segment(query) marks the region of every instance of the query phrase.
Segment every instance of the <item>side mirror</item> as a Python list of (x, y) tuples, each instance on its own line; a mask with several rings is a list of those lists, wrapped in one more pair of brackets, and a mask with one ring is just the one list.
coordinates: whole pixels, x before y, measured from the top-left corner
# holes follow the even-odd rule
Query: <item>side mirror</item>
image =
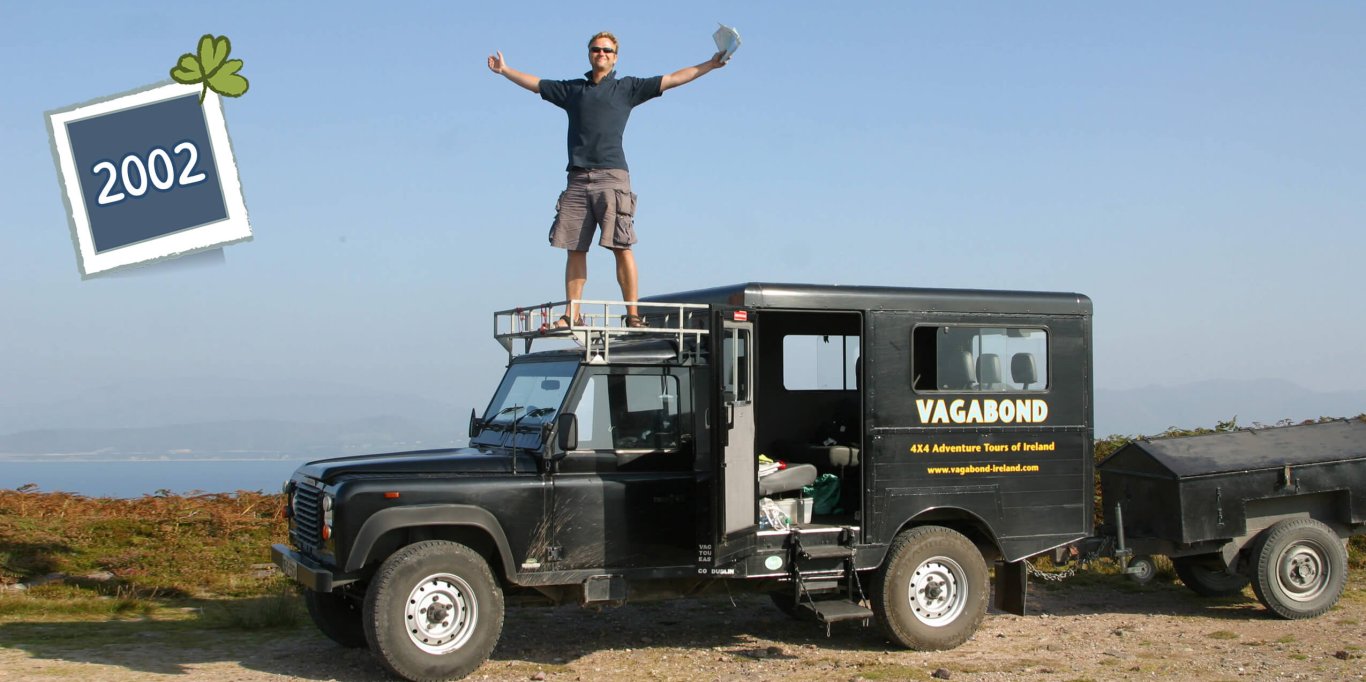
[(484, 426), (484, 421), (476, 416), (475, 410), (472, 407), (470, 415), (468, 429), (468, 434), (470, 438), (473, 438), (481, 432)]
[(557, 438), (557, 443), (558, 447), (561, 452), (567, 452), (578, 448), (577, 419), (575, 414), (571, 413), (561, 413), (558, 417), (556, 422)]

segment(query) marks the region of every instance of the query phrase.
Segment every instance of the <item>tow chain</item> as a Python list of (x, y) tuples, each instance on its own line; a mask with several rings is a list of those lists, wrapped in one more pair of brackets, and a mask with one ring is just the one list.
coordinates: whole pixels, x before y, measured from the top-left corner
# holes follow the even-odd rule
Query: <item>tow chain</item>
[(1060, 582), (1075, 575), (1088, 561), (1081, 561), (1073, 564), (1067, 570), (1059, 572), (1046, 572), (1037, 568), (1030, 562), (1026, 560), (1025, 563), (1027, 573), (1032, 576), (1047, 581)]
[(1069, 562), (1071, 564), (1066, 570), (1057, 572), (1048, 572), (1038, 569), (1028, 560), (1024, 561), (1027, 574), (1046, 581), (1060, 582), (1075, 575), (1093, 561), (1098, 559), (1109, 543), (1108, 539), (1100, 544), (1096, 549), (1084, 556), (1078, 557), (1078, 552), (1074, 545), (1070, 549), (1070, 557), (1074, 560)]

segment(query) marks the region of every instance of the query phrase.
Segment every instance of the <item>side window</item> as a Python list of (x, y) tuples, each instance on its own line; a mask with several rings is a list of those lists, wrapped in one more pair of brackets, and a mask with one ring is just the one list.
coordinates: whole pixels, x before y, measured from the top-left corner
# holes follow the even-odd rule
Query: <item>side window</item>
[(750, 401), (750, 370), (751, 366), (749, 350), (750, 344), (750, 331), (746, 329), (730, 329), (722, 341), (723, 369), (723, 383), (722, 390), (733, 394), (737, 402), (744, 403)]
[(597, 374), (590, 377), (574, 410), (579, 423), (579, 448), (591, 450), (673, 450), (677, 448), (679, 437), (679, 393), (677, 377), (664, 374)]
[(1048, 388), (1048, 335), (1046, 329), (1019, 327), (934, 326), (921, 326), (913, 330), (912, 385), (916, 391), (986, 392), (1005, 391), (1038, 391)]
[(783, 337), (782, 363), (783, 369), (783, 385), (788, 391), (809, 390), (857, 390), (857, 363), (860, 352), (860, 338), (856, 336), (822, 335), (789, 335)]

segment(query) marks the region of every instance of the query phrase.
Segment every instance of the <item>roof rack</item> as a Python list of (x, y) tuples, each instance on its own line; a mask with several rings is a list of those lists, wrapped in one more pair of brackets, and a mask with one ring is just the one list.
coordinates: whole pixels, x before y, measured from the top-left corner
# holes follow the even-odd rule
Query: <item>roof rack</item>
[[(585, 362), (609, 362), (612, 343), (627, 339), (634, 340), (661, 338), (675, 340), (681, 357), (685, 340), (692, 340), (698, 347), (708, 331), (707, 304), (657, 303), (575, 299), (571, 302), (577, 307), (580, 319), (561, 329), (553, 326), (562, 317), (555, 312), (566, 309), (571, 301), (558, 301), (494, 312), (494, 336), (509, 354), (509, 361), (517, 354), (514, 341), (522, 340), (521, 354), (530, 353), (533, 341), (545, 339), (571, 339), (583, 347)], [(649, 327), (627, 327), (625, 321), (629, 306), (636, 306), (642, 318), (647, 321)]]

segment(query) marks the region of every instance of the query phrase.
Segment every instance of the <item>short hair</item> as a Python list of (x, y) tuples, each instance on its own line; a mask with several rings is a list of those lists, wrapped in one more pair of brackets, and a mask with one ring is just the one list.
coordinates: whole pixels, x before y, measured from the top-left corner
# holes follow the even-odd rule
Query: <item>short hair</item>
[(605, 38), (611, 41), (616, 49), (619, 51), (619, 42), (615, 36), (611, 32), (601, 31), (592, 36), (588, 44), (589, 48), (597, 40), (601, 38)]

